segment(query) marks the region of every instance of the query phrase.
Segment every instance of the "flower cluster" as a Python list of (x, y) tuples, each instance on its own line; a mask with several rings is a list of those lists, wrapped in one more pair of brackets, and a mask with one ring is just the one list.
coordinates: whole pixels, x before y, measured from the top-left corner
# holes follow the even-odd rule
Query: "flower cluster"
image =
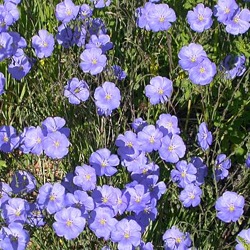
[(156, 4), (151, 2), (147, 2), (144, 7), (141, 7), (136, 10), (137, 22), (138, 27), (153, 31), (153, 32), (164, 31), (168, 30), (171, 26), (171, 23), (176, 21), (176, 15), (173, 9), (168, 6), (168, 4)]
[(243, 9), (241, 10), (235, 0), (218, 0), (218, 2), (216, 6), (215, 4), (214, 10), (214, 14), (217, 18), (217, 20), (225, 25), (226, 25), (226, 31), (231, 34), (236, 35), (242, 34), (247, 32), (249, 30), (250, 24), (250, 10), (248, 9)]
[(37, 127), (31, 126), (24, 129), (24, 132), (18, 135), (16, 129), (12, 126), (7, 126), (5, 125), (0, 127), (0, 150), (6, 153), (10, 153), (15, 149), (19, 147), (23, 153), (30, 153), (40, 155), (44, 152), (45, 154), (53, 159), (59, 159), (64, 157), (68, 152), (69, 142), (68, 138), (70, 133), (69, 129), (64, 127), (65, 123), (66, 123), (64, 119), (59, 117), (47, 117), (42, 123), (42, 127)]
[(192, 43), (187, 46), (182, 47), (178, 55), (179, 59), (179, 64), (181, 68), (188, 71), (191, 82), (198, 85), (206, 85), (212, 82), (213, 78), (215, 75), (217, 71), (216, 69), (216, 65), (209, 60), (206, 53), (201, 45), (193, 43)]

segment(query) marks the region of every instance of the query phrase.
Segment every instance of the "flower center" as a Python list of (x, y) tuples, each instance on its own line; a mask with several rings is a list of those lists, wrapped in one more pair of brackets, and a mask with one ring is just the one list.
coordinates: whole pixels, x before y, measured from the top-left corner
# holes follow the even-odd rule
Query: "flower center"
[(106, 219), (103, 219), (103, 217), (100, 221), (101, 226), (102, 225), (105, 225), (106, 223)]
[(97, 64), (97, 59), (93, 58), (92, 60), (92, 64), (95, 65)]
[(21, 211), (19, 209), (17, 210), (16, 210), (15, 214), (16, 216), (20, 216), (21, 215)]
[(54, 145), (57, 149), (60, 145), (59, 141), (55, 141), (54, 144)]
[(184, 178), (186, 177), (186, 172), (184, 170), (181, 174), (181, 177)]
[(224, 10), (224, 11), (226, 14), (230, 13), (230, 10), (227, 6)]
[(43, 47), (48, 47), (48, 43), (45, 41), (42, 42)]
[(162, 88), (159, 88), (158, 91), (158, 92), (161, 96), (164, 92)]
[(74, 91), (75, 95), (76, 94), (80, 92), (80, 88), (76, 88)]
[(105, 160), (103, 160), (101, 164), (102, 167), (106, 167), (107, 165), (107, 161)]
[(106, 94), (105, 98), (106, 100), (110, 100), (111, 99), (111, 95), (110, 94)]
[(182, 239), (179, 237), (176, 238), (176, 243), (178, 244), (182, 242)]
[(191, 62), (195, 62), (196, 60), (196, 56), (193, 56), (190, 58)]
[(199, 73), (203, 73), (201, 74), (205, 73), (205, 68), (203, 67), (201, 67), (199, 71), (201, 72)]
[(66, 9), (66, 15), (69, 16), (72, 14), (72, 10), (70, 9)]
[(91, 176), (92, 175), (89, 174), (85, 175), (85, 178), (88, 180), (92, 179), (91, 178)]
[(175, 147), (172, 145), (171, 144), (168, 148), (168, 149), (171, 153), (173, 151)]
[(6, 136), (4, 136), (3, 140), (4, 142), (8, 142), (9, 140), (10, 139)]
[(71, 220), (67, 220), (66, 225), (69, 227), (71, 227), (73, 223)]
[(130, 239), (130, 235), (129, 232), (125, 232), (124, 234), (124, 238), (128, 239), (129, 237)]
[(198, 16), (198, 20), (201, 21), (205, 20), (204, 19), (203, 15), (199, 14)]
[(41, 138), (38, 137), (36, 140), (36, 142), (37, 144), (41, 143)]
[(172, 128), (173, 126), (173, 124), (171, 122), (167, 122), (166, 125), (167, 128)]
[(151, 136), (149, 140), (149, 141), (152, 145), (155, 141), (155, 140), (154, 136)]
[(102, 201), (103, 203), (107, 203), (108, 202), (108, 198), (106, 197), (102, 197)]
[(228, 209), (229, 209), (230, 212), (233, 212), (235, 210), (235, 206), (232, 204), (230, 204)]
[(161, 23), (165, 21), (165, 17), (164, 16), (160, 16), (159, 21), (160, 23), (161, 21)]
[(128, 142), (126, 146), (130, 147), (129, 148), (133, 147), (133, 146), (132, 142)]
[(238, 23), (240, 19), (239, 18), (238, 16), (237, 16), (233, 18), (233, 21), (236, 23)]
[(190, 200), (191, 198), (193, 200), (195, 197), (196, 196), (192, 193), (189, 193)]
[(136, 196), (135, 201), (138, 203), (142, 202), (141, 201), (141, 197), (140, 196)]
[(53, 201), (56, 199), (56, 196), (52, 194), (52, 196), (51, 194), (49, 198), (52, 202)]

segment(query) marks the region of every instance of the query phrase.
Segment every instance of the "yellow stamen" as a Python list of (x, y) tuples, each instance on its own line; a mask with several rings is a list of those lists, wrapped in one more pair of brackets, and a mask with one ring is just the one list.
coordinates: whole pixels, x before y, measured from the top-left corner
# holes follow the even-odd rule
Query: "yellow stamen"
[(199, 73), (205, 73), (205, 68), (203, 67), (201, 67), (199, 71), (201, 72)]
[(73, 222), (71, 220), (67, 220), (66, 224), (68, 227), (72, 226)]
[(100, 222), (101, 225), (105, 225), (106, 223), (106, 219), (101, 219)]
[(95, 58), (93, 59), (92, 60), (92, 64), (95, 64), (93, 65), (97, 64), (97, 60)]

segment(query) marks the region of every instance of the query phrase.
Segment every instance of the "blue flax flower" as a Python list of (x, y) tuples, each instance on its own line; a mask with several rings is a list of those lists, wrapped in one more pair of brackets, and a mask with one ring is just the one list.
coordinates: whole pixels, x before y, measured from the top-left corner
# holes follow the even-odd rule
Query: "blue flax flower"
[(32, 46), (35, 50), (35, 52), (38, 58), (50, 57), (54, 49), (54, 39), (52, 34), (48, 33), (48, 31), (46, 30), (39, 30), (38, 35), (33, 36), (32, 39)]
[(7, 183), (1, 182), (0, 183), (0, 209), (2, 209), (3, 205), (12, 197), (10, 197), (12, 193), (12, 189), (11, 188)]
[(186, 147), (182, 139), (179, 135), (174, 134), (171, 138), (167, 135), (162, 138), (162, 145), (160, 149), (159, 150), (159, 154), (162, 159), (167, 162), (174, 163), (178, 162), (179, 160), (179, 158), (181, 158), (185, 155), (186, 149)]
[(49, 133), (44, 139), (43, 142), (43, 146), (45, 154), (53, 159), (60, 159), (64, 157), (64, 156), (68, 154), (68, 148), (70, 144), (68, 138), (63, 134), (57, 131), (53, 133)]
[(24, 229), (22, 224), (13, 222), (8, 225), (8, 227), (2, 227), (2, 229), (0, 229), (0, 248), (4, 250), (25, 250), (29, 241), (30, 237), (28, 231)]
[(171, 137), (172, 135), (176, 134), (180, 134), (180, 130), (178, 126), (178, 118), (175, 116), (174, 115), (172, 116), (169, 114), (161, 114), (156, 122), (156, 126), (163, 134), (163, 136), (167, 135)]
[(121, 67), (117, 65), (113, 65), (112, 68), (114, 75), (119, 81), (120, 79), (120, 81), (125, 79), (127, 75), (125, 71), (123, 71)]
[(88, 44), (86, 44), (85, 48), (88, 49), (95, 48), (99, 48), (101, 49), (103, 54), (105, 54), (108, 50), (112, 49), (114, 43), (110, 42), (110, 39), (109, 35), (103, 34), (98, 35), (100, 36), (92, 35), (91, 36)]
[(186, 233), (181, 232), (177, 227), (173, 226), (172, 228), (167, 230), (164, 234), (163, 236), (164, 244), (164, 249), (167, 250), (184, 250), (189, 249), (187, 248), (191, 246), (191, 239), (189, 233), (186, 232)]
[(222, 221), (227, 223), (232, 222), (236, 222), (244, 212), (243, 209), (244, 209), (245, 201), (244, 197), (234, 192), (233, 192), (228, 191), (224, 192), (222, 196), (217, 199), (215, 206), (215, 208), (217, 212), (217, 217)]
[(186, 185), (193, 183), (196, 181), (196, 176), (197, 170), (192, 163), (189, 163), (189, 165), (186, 161), (182, 160), (183, 161), (179, 161), (176, 165), (176, 169), (171, 170), (171, 179), (178, 184), (179, 187), (184, 188), (185, 188)]
[(104, 67), (106, 66), (107, 58), (106, 56), (102, 54), (102, 50), (99, 48), (93, 48), (89, 49), (85, 49), (80, 56), (81, 61), (80, 66), (80, 67), (84, 73), (88, 73), (88, 72), (92, 75), (97, 75), (97, 74), (102, 72)]
[(191, 207), (189, 206), (195, 207), (199, 205), (201, 200), (200, 197), (202, 195), (202, 191), (199, 187), (192, 183), (191, 184), (187, 184), (184, 189), (184, 190), (181, 191), (179, 198), (182, 203), (184, 207)]
[(143, 131), (138, 132), (138, 141), (140, 145), (140, 148), (145, 152), (152, 152), (153, 150), (157, 151), (161, 146), (161, 140), (163, 136), (162, 132), (153, 125), (147, 125), (141, 130)]
[(215, 176), (217, 181), (221, 180), (227, 177), (229, 173), (228, 169), (231, 167), (231, 160), (227, 158), (225, 154), (220, 154), (216, 157), (215, 164)]
[(119, 165), (120, 161), (117, 155), (111, 153), (108, 149), (105, 148), (101, 149), (100, 149), (90, 155), (89, 161), (90, 165), (94, 167), (98, 176), (107, 175), (105, 176), (110, 176), (114, 175), (117, 171), (116, 167)]
[(13, 50), (12, 43), (13, 45), (13, 37), (7, 32), (1, 32), (0, 35), (0, 62), (4, 60), (5, 58), (9, 58), (12, 54)]
[(195, 184), (199, 186), (203, 184), (204, 183), (204, 179), (207, 175), (208, 171), (208, 167), (204, 164), (203, 160), (199, 157), (195, 157), (197, 156), (191, 158), (190, 163), (192, 163), (197, 170), (196, 176), (196, 180)]
[(68, 81), (66, 86), (64, 88), (64, 96), (68, 98), (70, 103), (73, 104), (80, 104), (81, 101), (86, 101), (89, 97), (89, 90), (88, 86), (86, 82), (82, 80), (78, 81), (80, 80), (77, 78), (73, 78)]
[(168, 30), (171, 26), (171, 23), (176, 21), (176, 15), (173, 9), (168, 6), (168, 4), (154, 4), (154, 8), (150, 8), (149, 12), (148, 13), (148, 24), (150, 28), (153, 32), (164, 31)]
[(92, 10), (88, 4), (82, 4), (80, 7), (79, 12), (78, 14), (80, 19), (82, 20), (86, 20), (85, 19), (92, 16)]
[(66, 26), (67, 25), (63, 24), (58, 27), (58, 31), (56, 35), (56, 37), (58, 44), (62, 45), (64, 48), (68, 48), (73, 45), (73, 32), (71, 28)]
[(98, 111), (99, 115), (103, 115), (108, 116), (112, 113), (112, 111), (120, 106), (120, 102), (121, 98), (120, 90), (116, 87), (114, 83), (110, 82), (105, 82), (102, 84), (103, 85), (96, 88), (94, 93), (95, 103), (98, 109)]
[(26, 200), (19, 198), (12, 198), (8, 200), (8, 201), (3, 207), (2, 211), (2, 215), (5, 220), (7, 224), (14, 222), (22, 223), (23, 224), (26, 222), (28, 213), (30, 209), (29, 204)]
[(56, 222), (54, 222), (52, 226), (56, 233), (59, 237), (63, 237), (68, 240), (74, 239), (79, 236), (79, 234), (83, 232), (86, 223), (86, 219), (82, 217), (81, 212), (79, 209), (71, 207), (67, 207), (69, 208), (64, 208), (56, 213), (54, 216)]
[(87, 191), (95, 189), (96, 185), (96, 179), (97, 181), (95, 169), (92, 167), (84, 164), (83, 166), (77, 166), (75, 170), (75, 174), (76, 174), (73, 178), (73, 182), (76, 186), (81, 187), (83, 191)]
[(115, 231), (114, 229), (111, 233), (111, 240), (114, 242), (118, 242), (118, 250), (132, 250), (133, 247), (135, 247), (139, 246), (141, 239), (141, 228), (135, 220), (131, 220), (123, 219), (122, 220), (118, 222), (115, 226)]
[(199, 131), (197, 135), (198, 141), (198, 142), (200, 146), (204, 151), (208, 149), (212, 143), (212, 138), (213, 140), (212, 133), (209, 131), (208, 130), (207, 126), (205, 122), (204, 122), (199, 125)]
[(237, 236), (237, 239), (236, 239), (238, 243), (235, 248), (235, 250), (245, 250), (245, 248), (239, 240), (238, 236), (239, 237), (240, 237), (244, 240), (246, 244), (250, 244), (250, 229), (246, 229), (242, 230)]
[(38, 196), (37, 197), (37, 203), (41, 208), (45, 208), (48, 212), (49, 214), (53, 214), (59, 211), (64, 207), (65, 203), (65, 188), (59, 183), (52, 184), (48, 183), (47, 183), (40, 187)]
[(246, 57), (243, 55), (235, 55), (237, 56), (231, 55), (227, 55), (223, 61), (221, 65), (221, 69), (224, 70), (225, 75), (227, 79), (233, 79), (237, 77), (238, 76), (242, 76), (246, 70), (245, 61), (246, 63)]
[(231, 20), (235, 12), (239, 7), (236, 2), (235, 0), (218, 0), (218, 2), (216, 6), (215, 4), (214, 10), (214, 14), (217, 18), (218, 21), (221, 22), (226, 25), (227, 24), (229, 20)]
[(70, 0), (64, 0), (64, 1), (56, 5), (55, 13), (57, 20), (61, 21), (64, 24), (69, 22), (77, 17), (79, 10), (79, 6), (77, 6)]
[(150, 85), (147, 85), (145, 88), (145, 92), (146, 96), (150, 99), (150, 103), (153, 105), (157, 104), (161, 102), (162, 103), (167, 102), (171, 96), (173, 89), (172, 81), (165, 77), (157, 76), (155, 77), (153, 77), (150, 81)]
[(93, 231), (98, 238), (99, 238), (103, 237), (105, 240), (109, 240), (111, 232), (112, 232), (115, 230), (115, 226), (117, 222), (118, 221), (114, 218), (114, 213), (112, 209), (113, 208), (105, 207), (98, 207), (90, 213), (90, 217), (88, 221), (89, 228)]
[(20, 139), (16, 132), (15, 128), (11, 126), (5, 126), (5, 125), (0, 127), (0, 150), (6, 153), (9, 153), (13, 151), (13, 149), (17, 148), (19, 145)]
[(193, 30), (197, 32), (203, 32), (203, 31), (208, 29), (211, 27), (213, 22), (212, 17), (212, 10), (209, 8), (204, 6), (204, 4), (200, 3), (195, 8), (194, 6), (193, 11), (188, 11), (187, 18), (189, 24), (192, 30)]
[(236, 35), (242, 34), (245, 33), (249, 30), (250, 26), (250, 10), (248, 9), (241, 9), (243, 10), (238, 9), (232, 18), (232, 19), (227, 22), (226, 27), (226, 31), (231, 34)]
[(194, 67), (189, 70), (189, 79), (190, 79), (192, 83), (199, 85), (206, 85), (212, 82), (213, 78), (217, 72), (215, 63), (213, 63), (207, 58), (200, 63), (196, 66)]
[(19, 170), (20, 171), (16, 171), (13, 175), (10, 185), (12, 189), (14, 194), (18, 194), (27, 193), (25, 194), (32, 192), (36, 187), (36, 180), (34, 176), (30, 173), (25, 171)]
[(192, 43), (187, 46), (182, 47), (178, 55), (179, 61), (179, 65), (185, 70), (189, 70), (194, 67), (200, 64), (207, 56), (206, 52), (204, 51), (202, 46), (199, 44)]
[(44, 222), (45, 216), (43, 215), (43, 211), (37, 203), (30, 203), (30, 208), (27, 220), (27, 222), (30, 226), (35, 227), (43, 227), (45, 224), (45, 220)]
[(111, 4), (111, 0), (89, 0), (94, 3), (96, 9), (97, 8), (102, 8), (107, 7)]

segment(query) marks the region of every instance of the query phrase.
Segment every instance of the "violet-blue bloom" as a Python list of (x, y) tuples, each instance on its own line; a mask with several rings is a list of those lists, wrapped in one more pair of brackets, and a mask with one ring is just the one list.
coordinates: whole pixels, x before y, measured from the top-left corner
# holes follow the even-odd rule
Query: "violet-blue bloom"
[(61, 21), (64, 24), (69, 22), (77, 17), (79, 10), (79, 6), (77, 6), (70, 0), (64, 0), (64, 1), (56, 5), (55, 13), (57, 20)]
[(115, 144), (118, 148), (117, 152), (118, 154), (122, 159), (131, 160), (135, 159), (139, 154), (140, 152), (138, 139), (136, 134), (131, 131), (127, 131), (123, 134), (119, 134), (115, 142)]
[(145, 28), (146, 30), (150, 30), (149, 23), (149, 11), (152, 11), (152, 9), (155, 9), (155, 4), (154, 4), (150, 2), (146, 2), (144, 6), (136, 9), (136, 13), (137, 21), (136, 19), (137, 26), (141, 28)]
[(241, 230), (239, 234), (237, 236), (236, 241), (239, 243), (235, 246), (235, 250), (245, 250), (245, 248), (242, 244), (242, 241), (239, 241), (239, 237), (244, 240), (244, 241), (246, 244), (250, 244), (250, 229), (244, 229), (242, 230)]
[(182, 139), (179, 135), (174, 134), (171, 138), (167, 135), (162, 138), (162, 145), (160, 149), (159, 150), (159, 154), (162, 159), (167, 162), (174, 163), (178, 162), (180, 158), (181, 158), (185, 155), (186, 149), (186, 147)]
[(2, 72), (0, 72), (0, 95), (2, 95), (5, 91), (5, 86), (6, 80)]
[(202, 122), (199, 126), (199, 131), (197, 135), (198, 142), (200, 147), (205, 151), (206, 150), (211, 146), (213, 137), (212, 138), (212, 133), (209, 131), (208, 130), (207, 126), (205, 122)]
[(32, 46), (35, 50), (35, 52), (38, 58), (50, 57), (54, 49), (54, 39), (52, 34), (51, 34), (46, 30), (39, 30), (38, 35), (33, 36), (32, 39)]
[(58, 131), (57, 131), (53, 133), (49, 133), (44, 139), (42, 143), (43, 143), (43, 148), (46, 155), (53, 159), (60, 159), (64, 157), (64, 156), (68, 154), (68, 148), (70, 144), (68, 138), (63, 134)]
[(73, 45), (73, 32), (71, 28), (66, 26), (66, 25), (63, 24), (58, 27), (58, 34), (57, 32), (56, 37), (58, 44), (62, 45), (64, 48), (68, 48)]
[(4, 60), (6, 58), (10, 57), (12, 54), (13, 50), (12, 46), (13, 42), (13, 38), (12, 37), (9, 33), (5, 32), (1, 32), (0, 35), (0, 45), (1, 43), (0, 50), (0, 62)]
[(109, 35), (103, 34), (98, 35), (100, 36), (92, 35), (91, 36), (89, 42), (90, 43), (87, 43), (85, 48), (88, 49), (95, 48), (99, 48), (101, 49), (103, 54), (104, 54), (109, 50), (113, 48), (113, 44), (114, 43), (110, 42), (110, 38)]
[(229, 20), (231, 20), (235, 12), (239, 7), (236, 2), (235, 0), (218, 0), (217, 5), (214, 6), (214, 14), (217, 18), (218, 21), (221, 22), (226, 25)]
[(185, 70), (189, 70), (194, 67), (200, 64), (207, 56), (206, 52), (204, 51), (202, 46), (199, 44), (191, 43), (187, 46), (182, 47), (178, 55), (179, 61), (179, 65)]
[(30, 209), (29, 204), (26, 200), (19, 198), (10, 198), (4, 205), (2, 209), (2, 216), (8, 225), (9, 224), (13, 222), (16, 222), (24, 224), (26, 222), (28, 213)]
[(27, 230), (23, 229), (23, 225), (19, 223), (13, 222), (8, 225), (8, 227), (2, 227), (2, 229), (0, 231), (0, 241), (0, 245), (1, 249), (6, 250), (25, 250), (28, 244), (30, 238), (29, 234)]
[(220, 67), (224, 72), (227, 79), (233, 79), (238, 76), (242, 76), (246, 70), (245, 61), (246, 63), (246, 57), (243, 55), (235, 55), (237, 56), (231, 55), (227, 55), (221, 64), (221, 67)]
[(123, 166), (125, 166), (129, 172), (140, 173), (142, 173), (144, 169), (148, 162), (148, 158), (146, 157), (145, 152), (141, 151), (140, 150), (140, 154), (132, 159), (130, 158), (125, 158), (122, 162)]
[(31, 203), (29, 204), (30, 208), (28, 215), (27, 222), (30, 226), (35, 227), (43, 227), (45, 224), (45, 220), (44, 222), (45, 216), (44, 217), (43, 212), (39, 205), (36, 203)]
[(38, 155), (41, 155), (43, 151), (43, 144), (42, 144), (44, 137), (42, 130), (39, 126), (37, 127), (30, 127), (25, 131), (25, 135), (22, 142), (23, 143), (23, 147), (22, 148), (25, 153), (29, 153), (28, 152)]
[(179, 198), (182, 203), (184, 207), (191, 207), (189, 206), (195, 207), (199, 205), (201, 201), (200, 196), (202, 195), (202, 191), (199, 187), (192, 183), (191, 184), (187, 184), (184, 189), (184, 190), (181, 191)]
[(165, 31), (169, 29), (171, 27), (171, 23), (176, 21), (176, 15), (173, 9), (171, 8), (166, 4), (155, 4), (154, 8), (149, 10), (148, 15), (148, 24), (151, 30), (155, 32), (161, 31)]
[(87, 32), (83, 24), (81, 27), (76, 26), (73, 33), (72, 41), (70, 41), (72, 44), (73, 46), (74, 44), (77, 45), (79, 47), (83, 47), (85, 45), (85, 41)]
[(209, 29), (212, 25), (213, 22), (212, 17), (212, 11), (210, 8), (203, 6), (205, 5), (201, 3), (194, 7), (192, 11), (188, 11), (187, 18), (189, 24), (192, 30), (196, 31), (197, 32), (202, 32), (205, 30)]
[(68, 80), (67, 84), (64, 88), (64, 96), (68, 98), (70, 103), (73, 104), (79, 104), (82, 102), (86, 101), (89, 97), (89, 88), (87, 84), (84, 80), (80, 80), (80, 82), (78, 78), (73, 78), (69, 80)]
[(78, 14), (80, 19), (82, 20), (86, 20), (85, 19), (92, 16), (92, 10), (88, 4), (82, 4), (80, 7), (79, 12)]
[(2, 206), (12, 197), (10, 197), (12, 193), (12, 190), (10, 186), (9, 185), (9, 184), (2, 182), (0, 182), (0, 209), (2, 209)]
[(14, 127), (12, 126), (5, 126), (5, 125), (0, 127), (0, 150), (6, 153), (10, 153), (11, 152), (16, 148), (19, 146), (20, 139)]
[(207, 176), (208, 172), (208, 167), (204, 164), (203, 160), (199, 157), (192, 157), (190, 161), (190, 163), (192, 163), (197, 170), (196, 176), (196, 180), (195, 184), (199, 186), (203, 184), (204, 182), (204, 178)]
[(25, 171), (19, 170), (13, 174), (12, 179), (10, 185), (12, 189), (14, 194), (18, 194), (27, 193), (25, 194), (32, 192), (36, 187), (36, 180), (34, 176), (30, 173)]
[(96, 9), (97, 8), (102, 8), (107, 7), (111, 4), (111, 0), (89, 0), (94, 3)]
[(12, 16), (13, 20), (13, 23), (17, 21), (19, 19), (20, 15), (19, 11), (17, 7), (16, 3), (12, 2), (5, 2), (4, 5), (4, 7), (8, 13)]
[[(11, 62), (8, 66), (8, 71), (14, 79), (19, 80), (20, 80), (26, 76), (28, 74), (32, 67), (31, 59), (26, 55), (23, 53), (19, 53), (21, 54), (16, 53), (14, 57), (13, 55)], [(20, 50), (16, 51), (19, 52), (20, 52)]]
[(75, 175), (73, 172), (68, 172), (64, 178), (62, 179), (61, 184), (65, 187), (66, 191), (66, 192), (73, 193), (75, 193), (73, 192), (79, 189), (73, 182), (73, 179)]
[(52, 184), (48, 183), (47, 183), (40, 187), (38, 196), (37, 197), (37, 203), (41, 208), (45, 208), (48, 212), (49, 214), (53, 214), (59, 211), (64, 207), (65, 203), (65, 188), (59, 183)]
[(102, 175), (110, 176), (114, 175), (117, 171), (116, 167), (119, 165), (120, 161), (117, 155), (113, 154), (112, 155), (109, 149), (103, 148), (104, 149), (100, 149), (90, 155), (89, 162), (92, 167), (94, 167), (98, 176), (104, 176)]
[(117, 222), (117, 220), (112, 216), (114, 215), (112, 209), (108, 207), (98, 207), (90, 213), (90, 217), (88, 221), (89, 227), (95, 234), (98, 238), (99, 238), (103, 237), (105, 240), (109, 240), (111, 232), (112, 232), (115, 230), (115, 226)]
[(95, 203), (97, 207), (102, 206), (107, 206), (111, 208), (116, 205), (117, 198), (116, 195), (116, 191), (115, 193), (114, 188), (113, 186), (105, 185), (101, 186), (103, 187), (97, 186), (97, 187), (92, 193), (92, 197), (95, 202)]
[(65, 119), (60, 117), (47, 117), (42, 123), (42, 129), (45, 136), (46, 136), (50, 133), (56, 132), (57, 131), (63, 134), (67, 137), (69, 137), (70, 133), (70, 129), (69, 128), (65, 128), (64, 126), (66, 123)]
[(118, 250), (132, 250), (133, 247), (137, 247), (140, 243), (141, 239), (141, 228), (135, 220), (131, 220), (123, 219), (122, 220), (116, 223), (115, 228), (116, 229), (111, 232), (111, 240), (114, 242), (118, 242)]
[(119, 81), (120, 79), (120, 81), (125, 79), (127, 75), (125, 71), (123, 71), (121, 67), (117, 65), (114, 65), (110, 68), (112, 68), (114, 75)]
[[(153, 250), (154, 248), (153, 244), (150, 242), (145, 243), (142, 241), (140, 245), (140, 250)], [(150, 0), (152, 1), (154, 0)]]
[(83, 72), (88, 73), (88, 71), (91, 75), (95, 75), (102, 72), (104, 67), (106, 66), (107, 58), (106, 56), (102, 54), (102, 50), (99, 48), (93, 48), (89, 49), (85, 49), (80, 56), (81, 61), (80, 66)]
[(69, 208), (64, 208), (56, 213), (54, 217), (56, 221), (54, 222), (52, 226), (56, 233), (59, 237), (63, 237), (68, 240), (74, 239), (80, 235), (83, 231), (86, 223), (86, 219), (81, 216), (81, 212), (79, 209), (71, 207), (67, 207)]
[(247, 32), (249, 30), (250, 26), (250, 10), (248, 9), (241, 9), (243, 10), (238, 9), (232, 18), (232, 19), (229, 20), (226, 25), (226, 31), (231, 34), (236, 35), (242, 34)]
[(27, 47), (27, 43), (24, 37), (21, 37), (21, 35), (19, 33), (11, 31), (11, 32), (8, 33), (12, 36), (13, 40), (12, 49), (13, 47), (12, 55), (16, 56), (17, 58), (19, 54), (21, 54), (19, 55), (24, 54), (19, 52), (23, 50), (19, 50)]
[(191, 241), (190, 234), (186, 232), (184, 233), (180, 231), (177, 227), (173, 226), (173, 227), (169, 229), (165, 232), (163, 236), (164, 244), (164, 249), (167, 250), (183, 249), (184, 250), (188, 249), (188, 247), (190, 247), (192, 242)]
[(137, 118), (132, 122), (131, 126), (135, 131), (137, 134), (140, 130), (141, 132), (143, 128), (149, 124), (140, 117), (138, 118)]
[(0, 32), (6, 32), (8, 30), (9, 26), (11, 26), (14, 22), (12, 15), (7, 11), (4, 5), (0, 5)]
[(162, 103), (167, 102), (170, 98), (172, 94), (173, 90), (173, 88), (172, 81), (165, 77), (157, 76), (155, 77), (153, 77), (150, 81), (150, 85), (147, 85), (145, 88), (145, 92), (146, 96), (150, 99), (150, 103), (153, 105), (157, 104), (161, 102)]
[(234, 192), (227, 191), (223, 193), (223, 195), (218, 198), (215, 205), (215, 208), (217, 212), (217, 217), (222, 221), (227, 223), (231, 222), (235, 222), (239, 219), (242, 214), (243, 216), (245, 201), (244, 197)]
[(90, 35), (94, 35), (95, 33), (95, 35), (106, 34), (107, 32), (107, 30), (103, 21), (101, 18), (90, 18), (90, 19), (87, 24), (88, 24), (88, 30)]
[(82, 188), (82, 190), (87, 191), (95, 189), (96, 185), (96, 174), (95, 169), (90, 166), (84, 164), (81, 166), (77, 166), (75, 170), (75, 172), (76, 176), (74, 176), (73, 181), (74, 184)]
[(200, 63), (196, 66), (190, 69), (189, 72), (189, 79), (190, 79), (192, 83), (199, 85), (206, 85), (212, 82), (213, 78), (217, 72), (215, 63), (213, 63), (207, 58)]
[(102, 115), (109, 116), (112, 112), (113, 110), (118, 108), (120, 105), (121, 96), (120, 91), (113, 82), (105, 82), (102, 84), (103, 85), (96, 88), (94, 93), (95, 103), (98, 109), (100, 115)]
[(172, 135), (176, 134), (180, 134), (180, 130), (178, 126), (178, 118), (175, 116), (174, 115), (172, 116), (169, 114), (161, 114), (156, 122), (156, 126), (163, 134), (163, 136), (167, 135), (171, 137)]
[(138, 132), (138, 141), (140, 145), (140, 148), (145, 152), (152, 152), (153, 150), (156, 151), (161, 147), (161, 140), (163, 136), (162, 132), (153, 125), (147, 125), (141, 130), (143, 131)]
[(215, 176), (217, 181), (221, 180), (227, 177), (229, 173), (228, 169), (231, 167), (231, 160), (226, 158), (228, 157), (224, 154), (220, 154), (216, 157), (215, 164)]
[(184, 160), (180, 161), (176, 164), (176, 169), (171, 170), (171, 179), (178, 184), (179, 187), (184, 188), (185, 188), (186, 185), (193, 183), (196, 181), (196, 176), (197, 170), (192, 163), (188, 163)]

